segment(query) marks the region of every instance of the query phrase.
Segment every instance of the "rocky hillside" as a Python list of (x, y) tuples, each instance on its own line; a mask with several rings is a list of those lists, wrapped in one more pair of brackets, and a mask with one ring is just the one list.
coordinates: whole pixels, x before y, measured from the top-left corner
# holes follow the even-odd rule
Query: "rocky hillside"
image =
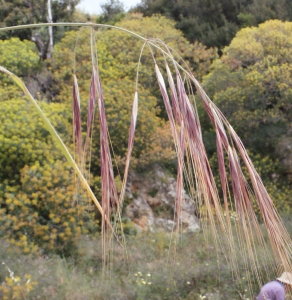
[[(174, 215), (176, 192), (176, 179), (170, 176), (159, 166), (155, 166), (151, 172), (146, 175), (146, 174), (131, 173), (128, 180), (127, 188), (125, 215), (132, 220), (139, 230), (147, 231), (148, 230), (153, 231), (160, 230), (171, 231), (175, 228)], [(194, 232), (199, 229), (199, 221), (195, 214), (195, 205), (194, 200), (189, 197), (184, 190), (181, 217), (182, 231)]]

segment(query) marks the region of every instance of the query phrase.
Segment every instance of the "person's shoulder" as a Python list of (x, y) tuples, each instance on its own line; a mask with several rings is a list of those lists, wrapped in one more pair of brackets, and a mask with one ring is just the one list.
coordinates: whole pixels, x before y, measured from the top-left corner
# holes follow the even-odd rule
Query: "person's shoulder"
[(277, 285), (283, 287), (283, 283), (279, 282), (281, 281), (275, 280), (270, 282), (273, 283), (275, 285)]
[(280, 288), (284, 288), (282, 283), (281, 283), (278, 281), (274, 280), (274, 281), (269, 282), (264, 285), (263, 287), (267, 287)]
[(283, 290), (284, 292), (285, 288), (284, 285), (280, 282), (276, 280), (274, 281), (272, 281), (271, 284), (273, 285), (274, 289), (281, 290)]
[(271, 281), (265, 284), (266, 285), (276, 285), (281, 283), (275, 280), (274, 280), (272, 281)]

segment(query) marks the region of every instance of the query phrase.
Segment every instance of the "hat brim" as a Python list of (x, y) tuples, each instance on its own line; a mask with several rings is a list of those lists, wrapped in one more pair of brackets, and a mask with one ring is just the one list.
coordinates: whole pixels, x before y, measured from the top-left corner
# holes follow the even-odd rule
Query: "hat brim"
[(292, 285), (292, 282), (291, 282), (288, 280), (281, 278), (277, 278), (277, 280), (285, 284)]

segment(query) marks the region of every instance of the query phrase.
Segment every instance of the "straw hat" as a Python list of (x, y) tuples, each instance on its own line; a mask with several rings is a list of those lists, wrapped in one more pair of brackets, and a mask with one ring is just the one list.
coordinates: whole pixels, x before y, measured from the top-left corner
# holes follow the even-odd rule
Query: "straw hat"
[(277, 280), (283, 283), (287, 284), (292, 285), (292, 274), (288, 272), (283, 272), (281, 276), (282, 277), (277, 278)]

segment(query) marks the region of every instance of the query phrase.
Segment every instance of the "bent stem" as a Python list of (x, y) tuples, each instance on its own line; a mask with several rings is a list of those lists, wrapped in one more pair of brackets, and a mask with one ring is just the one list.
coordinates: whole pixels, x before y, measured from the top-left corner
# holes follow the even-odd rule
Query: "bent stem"
[[(164, 55), (173, 61), (174, 64), (181, 70), (186, 74), (191, 77), (192, 76), (191, 72), (187, 70), (178, 63), (168, 51), (166, 51), (157, 44), (154, 39), (148, 39), (136, 33), (121, 27), (105, 24), (98, 24), (89, 22), (87, 23), (76, 23), (64, 22), (60, 22), (58, 23), (45, 23), (33, 24), (13, 26), (8, 27), (0, 28), (0, 32), (2, 32), (14, 30), (18, 30), (34, 28), (39, 28), (52, 26), (53, 27), (65, 27), (63, 26), (72, 27), (78, 27), (101, 28), (105, 28), (114, 29), (125, 32), (140, 39), (159, 50)], [(174, 50), (175, 54), (178, 54), (175, 52)]]
[[(155, 67), (158, 83), (170, 122), (179, 161), (177, 188), (177, 199), (176, 208), (178, 221), (182, 198), (183, 178), (184, 172), (191, 186), (195, 182), (197, 195), (193, 195), (197, 202), (202, 203), (206, 206), (206, 220), (210, 223), (217, 252), (219, 247), (223, 249), (227, 262), (234, 267), (237, 280), (241, 271), (238, 264), (238, 258), (235, 251), (238, 243), (241, 256), (245, 266), (245, 271), (250, 283), (250, 276), (255, 276), (260, 286), (263, 273), (259, 268), (260, 263), (255, 249), (257, 245), (264, 245), (265, 243), (261, 228), (253, 207), (253, 201), (259, 207), (264, 220), (277, 266), (277, 271), (292, 271), (292, 242), (270, 198), (241, 141), (225, 117), (207, 95), (200, 84), (188, 68), (184, 68), (175, 60), (173, 52), (168, 48), (163, 49), (159, 45), (160, 41), (150, 40), (126, 29), (111, 25), (87, 23), (44, 23), (1, 28), (0, 32), (4, 31), (52, 26), (88, 27), (92, 29), (96, 27), (110, 28), (126, 32), (142, 40), (150, 46), (157, 49), (168, 59), (172, 62), (173, 72), (166, 63), (166, 69), (162, 73), (155, 62)], [(193, 95), (192, 87), (195, 86), (204, 108), (216, 132), (216, 141), (219, 165), (218, 165), (223, 197), (223, 204), (220, 198), (204, 144), (197, 110), (192, 104), (189, 95)], [(1, 67), (0, 71), (7, 73), (22, 89), (36, 108), (48, 129), (55, 139), (61, 150), (80, 178), (83, 185), (86, 189), (102, 215), (103, 221), (108, 222), (109, 211), (103, 209), (95, 197), (82, 173), (71, 156), (68, 150), (21, 80), (12, 73)], [(103, 150), (103, 177), (108, 179), (103, 186), (103, 199), (117, 199), (116, 189), (112, 190), (113, 182), (113, 174), (108, 141)], [(135, 91), (131, 125), (129, 134), (127, 160), (122, 192), (118, 204), (122, 203), (124, 194), (133, 143), (138, 107), (138, 93)], [(93, 102), (93, 96), (98, 89), (100, 117), (103, 128), (103, 141), (107, 140), (108, 137), (104, 107), (101, 90), (101, 79), (96, 75), (91, 93)], [(231, 226), (230, 210), (233, 206), (238, 217), (235, 224)], [(247, 179), (241, 170), (240, 158), (248, 171)], [(168, 85), (164, 81), (163, 74), (167, 73)], [(190, 167), (186, 166), (184, 160), (186, 155)], [(264, 252), (269, 259), (268, 248), (264, 248)], [(225, 168), (225, 158), (230, 166)], [(226, 239), (228, 245), (224, 248), (223, 243)], [(231, 232), (233, 226), (236, 233)], [(135, 84), (137, 89), (138, 76)], [(251, 186), (247, 183), (249, 178)], [(247, 270), (252, 269), (252, 274)], [(110, 207), (108, 201), (106, 207)], [(184, 73), (183, 77), (180, 71)]]
[(105, 218), (104, 212), (98, 200), (97, 200), (88, 183), (75, 161), (71, 155), (68, 149), (48, 119), (45, 115), (40, 107), (37, 102), (30, 93), (21, 79), (0, 65), (0, 70), (8, 75), (22, 90), (28, 98), (35, 108), (46, 127), (54, 139), (57, 145), (60, 149), (68, 161), (79, 177), (83, 186), (86, 190), (100, 212), (103, 218)]

